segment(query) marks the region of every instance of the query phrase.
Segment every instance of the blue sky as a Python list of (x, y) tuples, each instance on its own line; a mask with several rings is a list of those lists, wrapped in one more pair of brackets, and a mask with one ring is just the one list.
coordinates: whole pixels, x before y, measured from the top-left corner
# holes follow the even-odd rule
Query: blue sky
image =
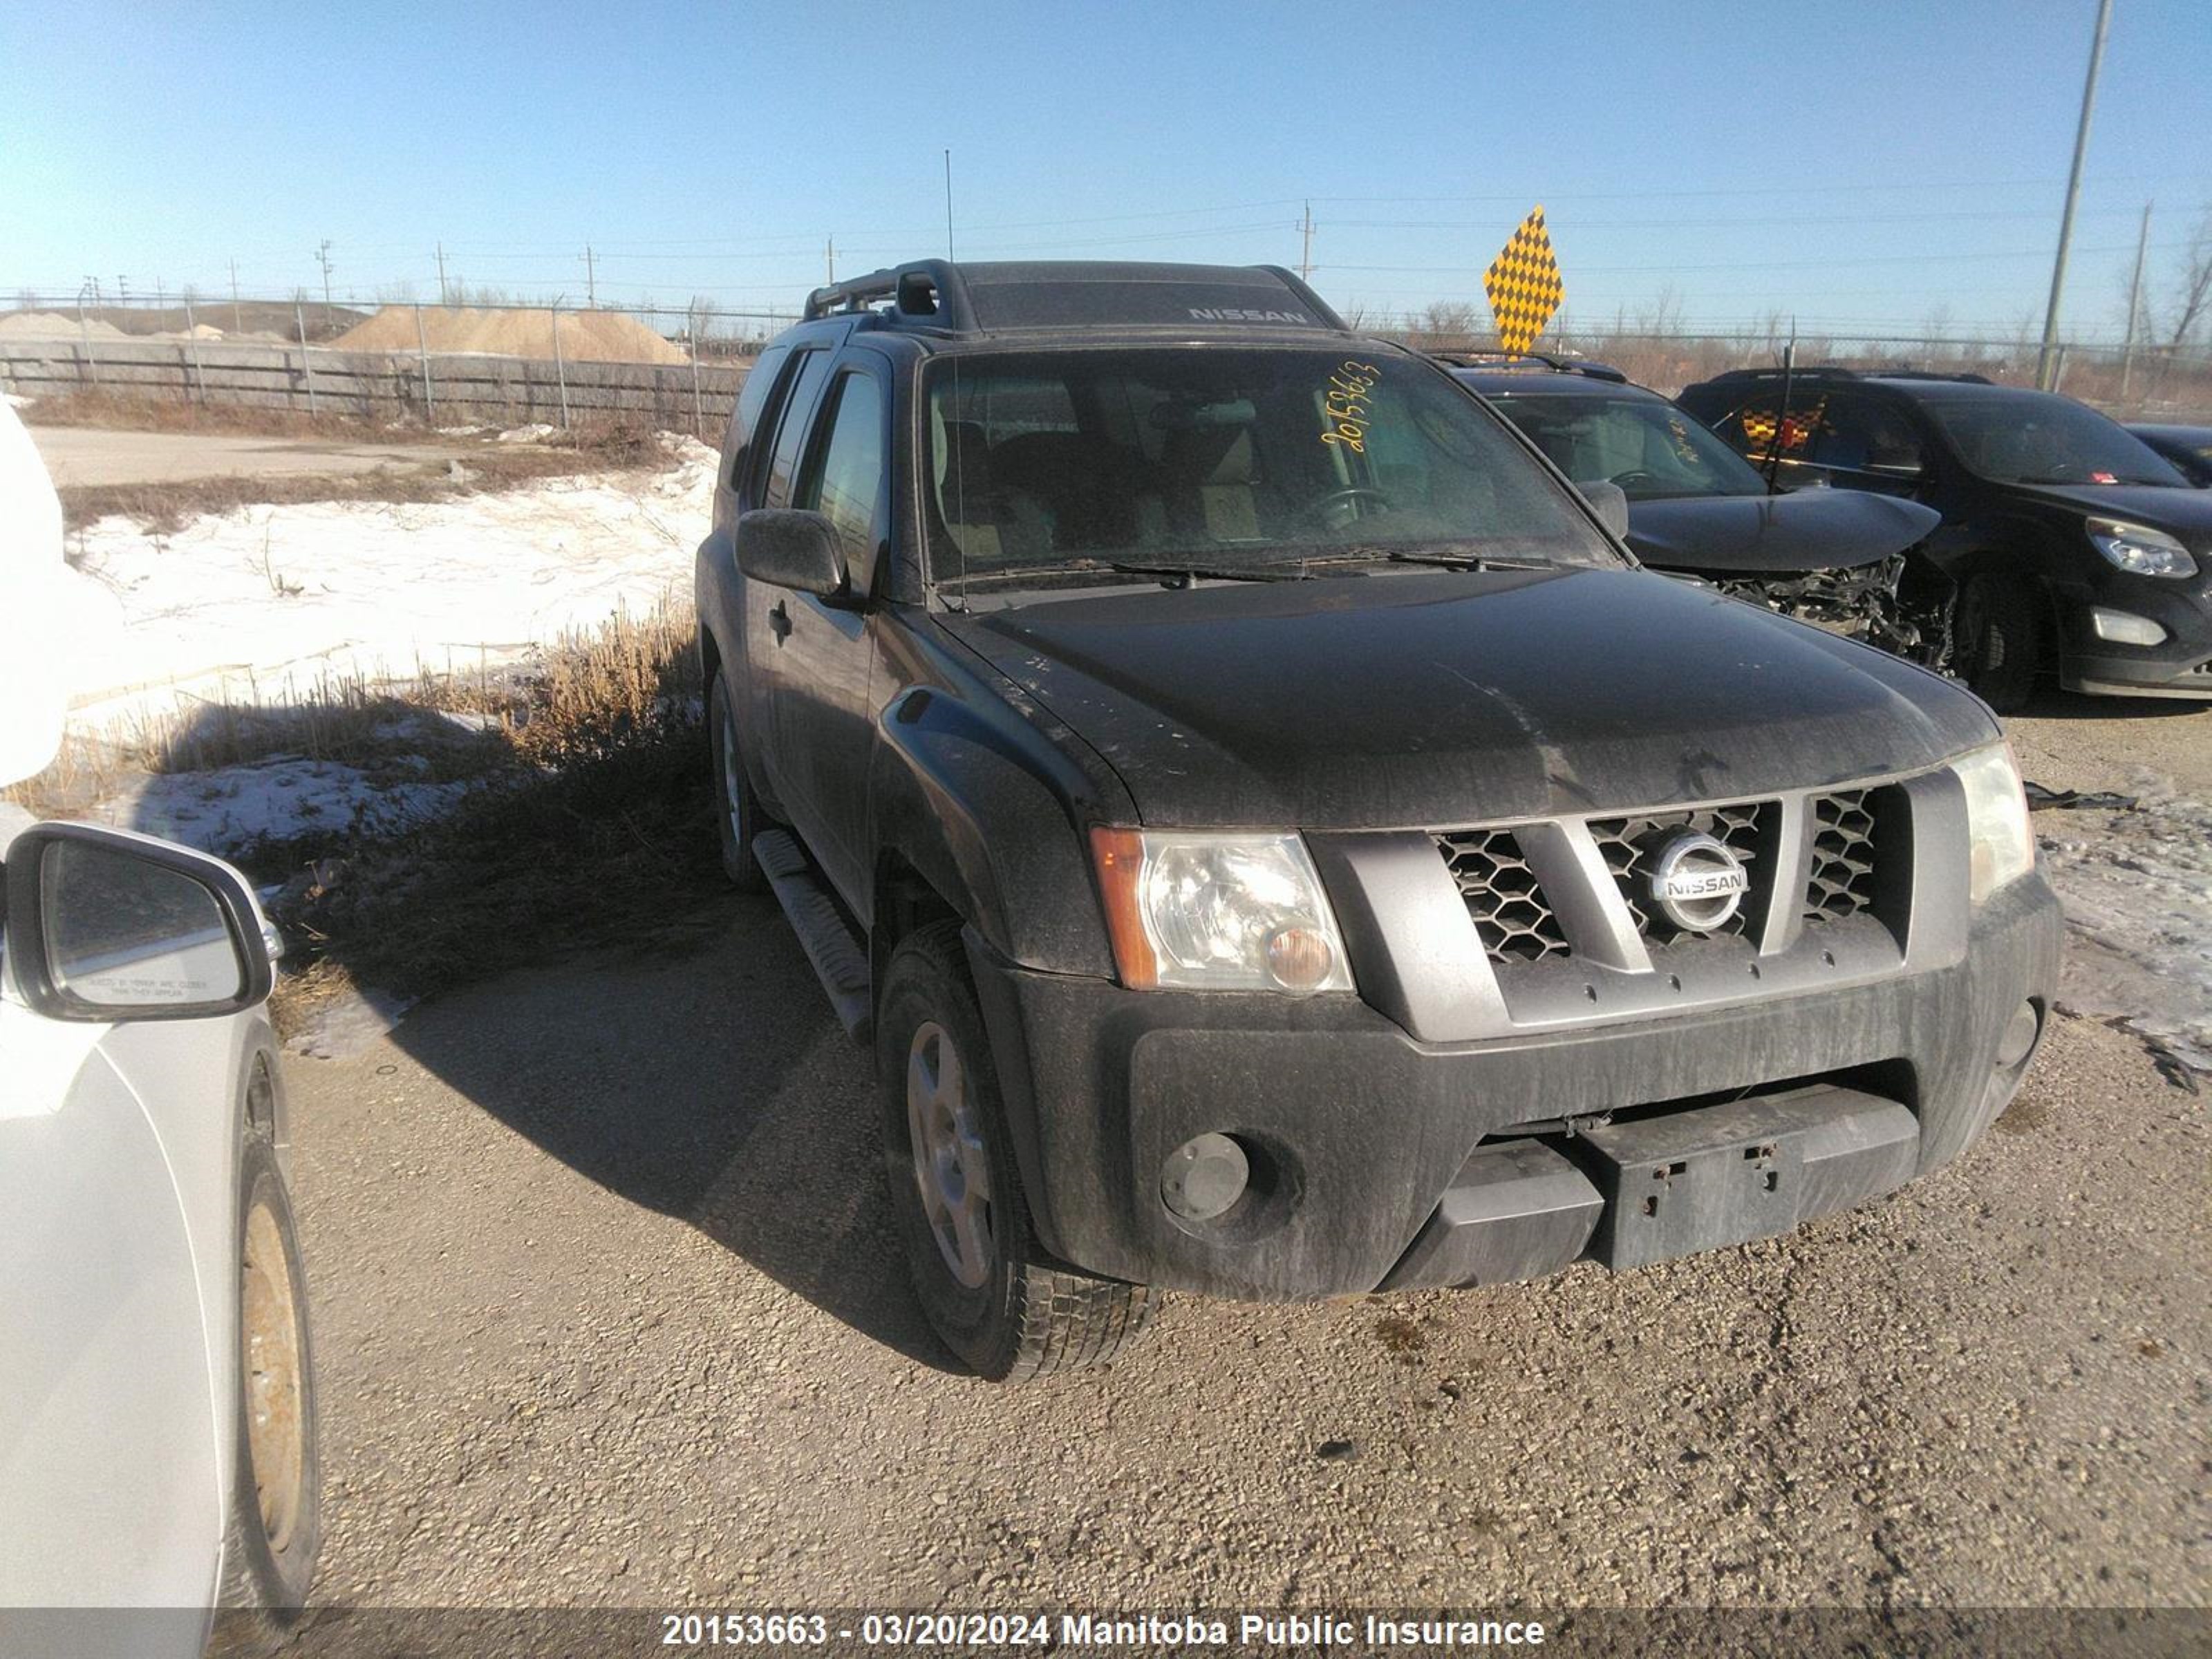
[[(1727, 326), (1779, 311), (1817, 329), (2004, 328), (2041, 313), (2094, 10), (2094, 0), (1936, 3), (1241, 4), (836, 6), (388, 3), (337, 8), (12, 0), (0, 16), (0, 289), (73, 294), (85, 276), (226, 293), (232, 259), (246, 293), (320, 289), (313, 249), (326, 238), (340, 294), (434, 298), (438, 242), (459, 278), (534, 296), (584, 296), (589, 242), (601, 299), (792, 307), (822, 273), (832, 236), (844, 274), (943, 249), (943, 149), (953, 150), (958, 251), (970, 257), (1118, 257), (1297, 263), (1300, 215), (1312, 201), (1315, 284), (1333, 301), (1390, 312), (1479, 295), (1480, 271), (1531, 203), (1545, 202), (1565, 270), (1569, 316), (1595, 323), (1671, 301), (1687, 325)], [(2066, 307), (2071, 333), (2116, 331), (2142, 204), (2154, 197), (2152, 274), (2166, 276), (2212, 195), (2212, 15), (2203, 0), (2116, 0)]]

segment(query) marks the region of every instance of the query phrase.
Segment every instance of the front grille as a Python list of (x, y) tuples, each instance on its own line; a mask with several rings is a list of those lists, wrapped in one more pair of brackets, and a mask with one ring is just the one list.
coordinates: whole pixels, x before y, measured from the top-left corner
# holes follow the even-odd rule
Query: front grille
[(1743, 803), (1679, 812), (1589, 820), (1589, 828), (1642, 937), (1662, 944), (1683, 935), (1650, 898), (1650, 882), (1656, 859), (1668, 841), (1686, 831), (1711, 836), (1730, 849), (1744, 864), (1752, 886), (1730, 919), (1707, 936), (1735, 936), (1746, 933), (1753, 918), (1764, 914), (1765, 888), (1769, 882), (1771, 842), (1775, 831), (1773, 803)]
[(1812, 800), (1814, 842), (1810, 873), (1804, 900), (1804, 918), (1808, 921), (1842, 920), (1869, 908), (1875, 901), (1875, 815), (1869, 791), (1859, 790), (1822, 795)]
[[(1665, 954), (1702, 939), (1738, 939), (1758, 944), (1769, 922), (1794, 912), (1807, 926), (1820, 927), (1867, 915), (1881, 921), (1902, 943), (1912, 879), (1910, 810), (1903, 786), (1886, 785), (1808, 796), (1802, 823), (1807, 842), (1784, 847), (1784, 812), (1778, 799), (1590, 818), (1583, 822), (1620, 905), (1658, 966)], [(1574, 894), (1547, 894), (1522, 841), (1542, 826), (1520, 825), (1431, 832), (1489, 959), (1503, 968), (1573, 957), (1577, 951), (1554, 903), (1575, 915)], [(1696, 931), (1676, 927), (1650, 893), (1656, 861), (1672, 842), (1691, 833), (1711, 836), (1735, 854), (1747, 872), (1747, 888), (1733, 916), (1717, 928)], [(1584, 879), (1571, 860), (1544, 869), (1553, 881)], [(1802, 893), (1794, 876), (1802, 845), (1808, 861)]]
[(1515, 835), (1508, 829), (1438, 834), (1434, 839), (1456, 883), (1481, 944), (1492, 961), (1532, 962), (1569, 952), (1568, 944)]

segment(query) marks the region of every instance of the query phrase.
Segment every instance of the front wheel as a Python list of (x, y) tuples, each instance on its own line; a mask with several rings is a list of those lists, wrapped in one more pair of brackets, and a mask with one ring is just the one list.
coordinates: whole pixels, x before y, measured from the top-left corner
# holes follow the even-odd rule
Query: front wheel
[(1959, 601), (1954, 639), (1958, 673), (1969, 687), (1999, 713), (2014, 713), (2025, 704), (2033, 692), (2039, 666), (2040, 645), (2035, 607), (2030, 592), (2021, 582), (1985, 574), (1967, 583)]
[(750, 784), (743, 755), (738, 746), (726, 675), (718, 668), (710, 680), (706, 699), (721, 866), (730, 884), (741, 891), (759, 892), (767, 888), (766, 876), (755, 854), (755, 838), (763, 824), (759, 807)]
[(991, 1381), (1020, 1381), (1097, 1364), (1112, 1357), (1146, 1325), (1158, 1298), (1147, 1288), (1093, 1277), (1050, 1261), (1036, 1243), (1004, 1118), (993, 1061), (968, 974), (959, 923), (947, 921), (919, 929), (899, 944), (889, 964), (876, 1023), (878, 1078), (888, 1175), (912, 1279), (925, 1312), (944, 1343), (980, 1375)]
[(321, 1540), (320, 1472), (317, 1440), (317, 1404), (304, 1275), (289, 1199), (268, 1138), (249, 1127), (241, 1151), (238, 1249), (240, 1299), (236, 1452), (229, 1525), (226, 1540), (222, 1601), (228, 1624), (282, 1627), (291, 1624), (305, 1602)]

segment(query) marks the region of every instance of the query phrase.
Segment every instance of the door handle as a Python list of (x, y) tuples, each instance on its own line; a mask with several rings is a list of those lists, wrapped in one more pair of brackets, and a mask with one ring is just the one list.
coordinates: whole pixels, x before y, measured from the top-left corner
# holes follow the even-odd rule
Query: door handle
[(780, 600), (769, 613), (769, 626), (779, 644), (789, 636), (793, 625), (786, 604)]

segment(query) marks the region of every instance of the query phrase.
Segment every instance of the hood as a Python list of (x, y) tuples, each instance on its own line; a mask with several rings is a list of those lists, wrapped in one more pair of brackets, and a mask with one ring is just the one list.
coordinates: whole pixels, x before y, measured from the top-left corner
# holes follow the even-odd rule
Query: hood
[(939, 617), (944, 625), (1079, 733), (1119, 774), (1147, 825), (1349, 829), (1455, 825), (1518, 817), (1741, 798), (1932, 766), (1996, 735), (1993, 718), (1966, 693), (1903, 661), (1672, 578), (1629, 570), (1424, 572), (1180, 589), (1137, 588)]
[(2086, 514), (2104, 514), (2166, 532), (2199, 551), (2212, 543), (2212, 495), (2185, 486), (2142, 485), (2022, 485), (2022, 493), (2053, 504), (2080, 508)]
[(1770, 496), (1706, 496), (1631, 501), (1628, 543), (1641, 560), (1662, 568), (1700, 572), (1797, 572), (1853, 568), (1888, 557), (1923, 540), (1940, 521), (1939, 513), (1913, 501), (1860, 490), (1813, 489)]

